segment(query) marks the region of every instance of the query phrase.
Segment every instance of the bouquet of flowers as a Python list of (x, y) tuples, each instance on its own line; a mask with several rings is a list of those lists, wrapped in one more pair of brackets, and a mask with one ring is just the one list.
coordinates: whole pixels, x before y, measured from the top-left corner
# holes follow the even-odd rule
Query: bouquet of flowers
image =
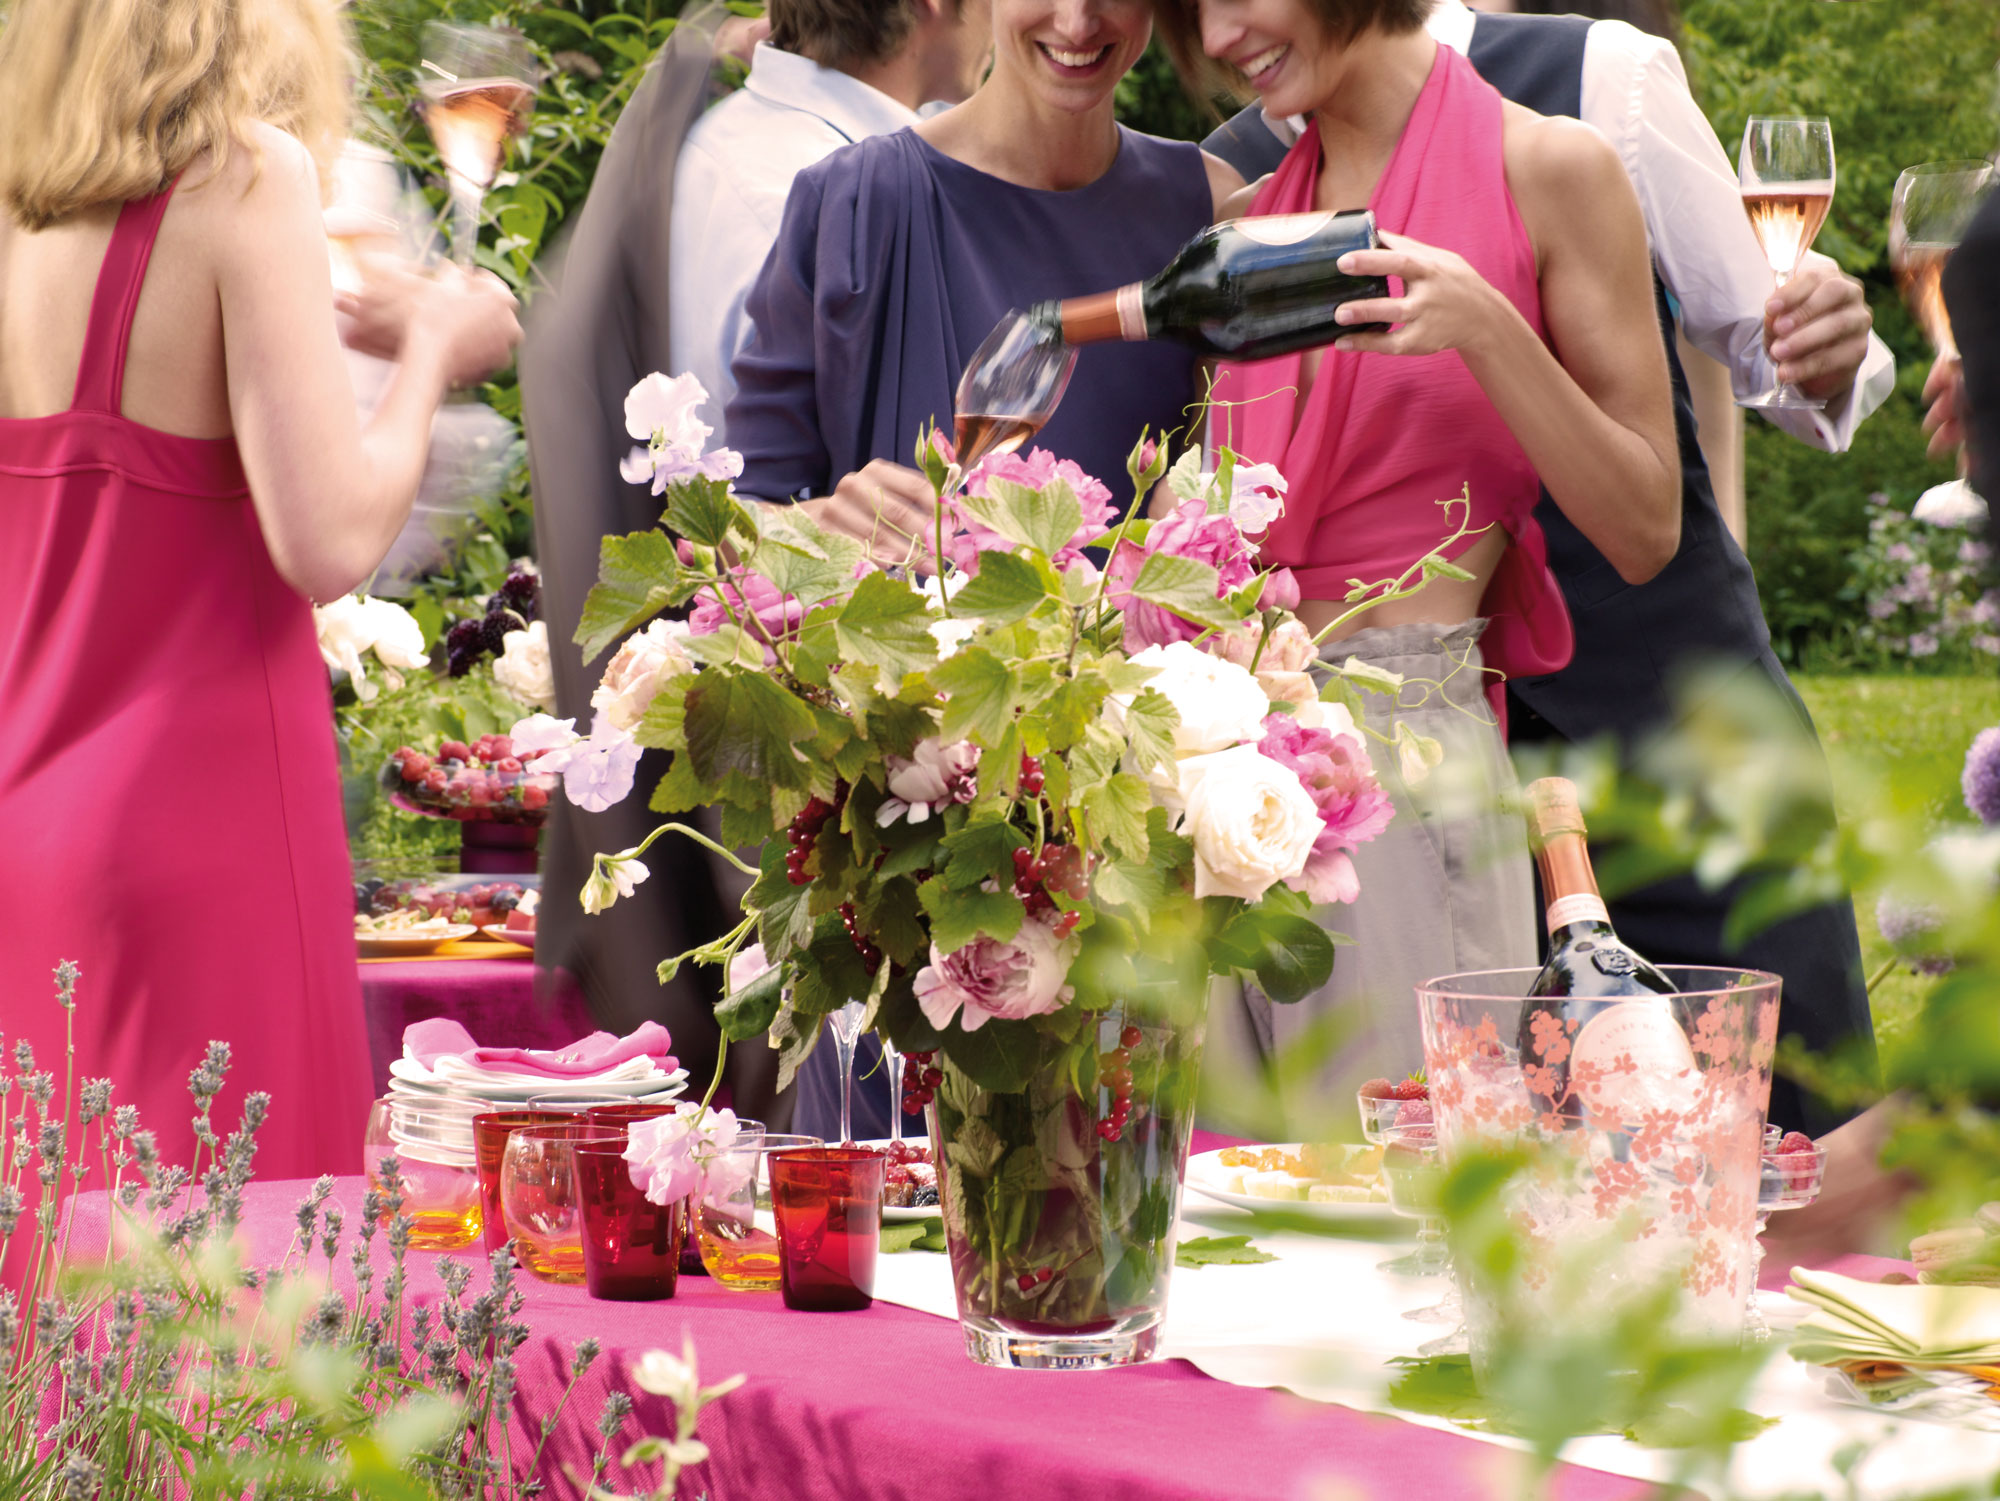
[[(1165, 1278), (1159, 1250), (1174, 1217), (1155, 1180), (1118, 1187), (1103, 1151), (1136, 1140), (1174, 1176), (1191, 1119), (1194, 1065), (1211, 976), (1237, 976), (1290, 1003), (1326, 983), (1335, 943), (1312, 909), (1358, 894), (1351, 851), (1380, 832), (1393, 812), (1351, 708), (1356, 690), (1394, 691), (1375, 677), (1323, 673), (1289, 573), (1260, 568), (1251, 539), (1280, 513), (1285, 483), (1274, 469), (1188, 453), (1171, 471), (1161, 445), (1143, 440), (1127, 462), (1134, 498), (1123, 514), (1099, 479), (1042, 451), (990, 457), (963, 474), (942, 434), (925, 434), (916, 457), (940, 497), (933, 536), (861, 541), (820, 528), (804, 510), (741, 501), (730, 491), (738, 456), (704, 452), (698, 382), (652, 375), (627, 397), (627, 429), (642, 440), (622, 471), (665, 497), (660, 528), (607, 540), (577, 637), (589, 656), (610, 649), (589, 734), (543, 714), (517, 724), (513, 739), (560, 759), (571, 798), (598, 809), (629, 794), (641, 746), (671, 753), (651, 806), (664, 815), (719, 804), (723, 852), (761, 845), (742, 923), (726, 937), (663, 963), (663, 976), (689, 959), (728, 967), (732, 982), (717, 1015), (729, 1039), (768, 1033), (789, 1082), (829, 1014), (850, 1001), (912, 1061), (913, 1089), (939, 1106), (947, 1227), (976, 1253), (989, 1311), (1012, 1317), (1024, 1301), (1061, 1323), (1101, 1320), (1127, 1250), (1145, 1250), (1122, 1274), (1128, 1292)], [(600, 910), (647, 877), (642, 847), (599, 856), (583, 902)], [(1355, 601), (1408, 591), (1454, 566), (1434, 555), (1393, 584), (1355, 588)], [(1150, 521), (1138, 514), (1164, 474), (1173, 509)], [(1115, 1197), (1123, 1246), (1104, 1231)]]

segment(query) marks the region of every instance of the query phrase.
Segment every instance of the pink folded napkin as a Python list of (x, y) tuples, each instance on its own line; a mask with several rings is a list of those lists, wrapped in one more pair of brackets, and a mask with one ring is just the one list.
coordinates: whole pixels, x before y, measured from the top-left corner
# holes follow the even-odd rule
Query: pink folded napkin
[(601, 1030), (563, 1049), (550, 1050), (480, 1047), (459, 1022), (444, 1018), (433, 1018), (408, 1025), (404, 1038), (405, 1055), (428, 1070), (442, 1057), (457, 1057), (482, 1068), (552, 1078), (576, 1078), (597, 1075), (639, 1057), (651, 1057), (664, 1072), (677, 1067), (666, 1028), (648, 1020), (623, 1039)]

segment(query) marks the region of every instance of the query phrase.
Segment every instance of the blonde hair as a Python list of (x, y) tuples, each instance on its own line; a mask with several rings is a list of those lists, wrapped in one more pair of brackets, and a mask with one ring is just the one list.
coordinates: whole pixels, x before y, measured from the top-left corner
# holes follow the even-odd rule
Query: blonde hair
[(161, 190), (206, 152), (218, 172), (250, 122), (262, 121), (299, 137), (320, 164), (323, 183), (345, 132), (348, 92), (344, 31), (331, 0), (10, 0), (1, 0), (0, 41), (0, 200), (23, 228), (36, 231), (97, 204), (146, 197)]

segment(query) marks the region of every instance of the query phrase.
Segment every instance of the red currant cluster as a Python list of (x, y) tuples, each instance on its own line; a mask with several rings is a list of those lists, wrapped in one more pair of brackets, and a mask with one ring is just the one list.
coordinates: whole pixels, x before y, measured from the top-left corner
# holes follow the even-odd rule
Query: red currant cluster
[[(1030, 916), (1039, 917), (1059, 910), (1049, 893), (1053, 891), (1079, 902), (1087, 898), (1089, 888), (1083, 851), (1074, 846), (1048, 842), (1038, 857), (1023, 847), (1014, 851), (1015, 891), (1022, 899)], [(1058, 938), (1068, 937), (1080, 917), (1077, 911), (1065, 911), (1056, 921), (1054, 930)]]
[(934, 1050), (905, 1054), (902, 1107), (905, 1113), (917, 1113), (930, 1104), (943, 1077), (941, 1068), (936, 1066)]
[(1018, 1289), (1023, 1293), (1028, 1293), (1052, 1280), (1054, 1273), (1052, 1268), (1046, 1266), (1019, 1274), (1016, 1280)]
[(1119, 1140), (1132, 1112), (1133, 1075), (1131, 1068), (1131, 1051), (1142, 1039), (1138, 1026), (1128, 1025), (1120, 1033), (1119, 1047), (1101, 1055), (1096, 1083), (1112, 1093), (1112, 1103), (1109, 1115), (1098, 1123), (1097, 1130), (1102, 1139), (1114, 1142)]
[(882, 951), (861, 932), (853, 902), (841, 903), (838, 909), (843, 925), (865, 968), (871, 977), (878, 971), (883, 959)]
[(809, 884), (812, 878), (806, 870), (806, 864), (813, 852), (820, 831), (837, 810), (837, 804), (814, 796), (795, 816), (788, 827), (787, 839), (786, 866), (789, 883), (798, 886)]
[(1019, 791), (1022, 796), (1030, 798), (1038, 797), (1043, 790), (1045, 781), (1044, 773), (1041, 762), (1031, 754), (1023, 753), (1020, 764)]

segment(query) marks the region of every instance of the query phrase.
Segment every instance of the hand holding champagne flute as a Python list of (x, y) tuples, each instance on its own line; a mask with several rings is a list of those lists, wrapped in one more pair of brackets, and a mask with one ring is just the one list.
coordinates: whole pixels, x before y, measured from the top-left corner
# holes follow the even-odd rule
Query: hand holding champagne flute
[[(1746, 211), (1779, 287), (1786, 283), (1813, 242), (1830, 209), (1835, 183), (1835, 166), (1830, 123), (1822, 117), (1750, 117), (1739, 155), (1739, 183)], [(1825, 403), (1783, 383), (1758, 396), (1740, 400), (1739, 405), (1764, 409), (1820, 409)]]
[(499, 170), (507, 139), (521, 132), (534, 101), (533, 58), (520, 34), (499, 27), (427, 22), (422, 33), (423, 115), (445, 166), (454, 210), (453, 257), (462, 267), (473, 265), (480, 204)]
[(1922, 164), (1903, 171), (1894, 185), (1889, 233), (1889, 257), (1900, 289), (1911, 311), (1940, 355), (1949, 357), (1957, 352), (1941, 289), (1942, 270), (1994, 179), (1993, 167), (1983, 160), (1964, 160)]

